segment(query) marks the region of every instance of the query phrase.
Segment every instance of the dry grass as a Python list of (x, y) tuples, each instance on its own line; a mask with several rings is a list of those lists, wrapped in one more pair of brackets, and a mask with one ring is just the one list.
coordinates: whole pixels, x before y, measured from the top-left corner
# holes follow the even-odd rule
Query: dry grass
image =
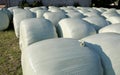
[(21, 58), (21, 52), (19, 48), (18, 40), (15, 35), (14, 30), (9, 29), (9, 30), (4, 31), (0, 31), (0, 75), (22, 75), (21, 67), (21, 63), (20, 58), (21, 60), (20, 56)]

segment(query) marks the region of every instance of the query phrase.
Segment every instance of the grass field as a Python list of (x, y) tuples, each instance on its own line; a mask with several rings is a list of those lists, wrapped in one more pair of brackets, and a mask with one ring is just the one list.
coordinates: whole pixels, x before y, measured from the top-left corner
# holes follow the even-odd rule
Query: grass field
[(16, 37), (13, 29), (7, 29), (9, 30), (1, 31), (0, 32), (0, 75), (22, 75), (21, 66), (21, 61), (19, 60), (21, 60), (20, 56), (21, 58), (21, 52), (19, 48), (18, 39)]

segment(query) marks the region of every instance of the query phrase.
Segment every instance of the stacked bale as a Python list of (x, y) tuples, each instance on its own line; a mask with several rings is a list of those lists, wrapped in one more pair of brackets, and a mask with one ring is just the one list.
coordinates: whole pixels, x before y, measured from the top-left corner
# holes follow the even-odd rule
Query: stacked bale
[(22, 50), (29, 46), (30, 45), (36, 42), (43, 40), (52, 38), (56, 38), (57, 36), (55, 29), (51, 22), (47, 20), (42, 18), (40, 19), (34, 18), (30, 18), (32, 19), (26, 19), (21, 22), (20, 27), (20, 45)]
[(8, 16), (4, 11), (0, 10), (0, 31), (3, 30), (7, 29), (9, 25), (9, 17)]
[(80, 46), (80, 42), (79, 42), (76, 40), (70, 39), (66, 39), (62, 38), (60, 39), (52, 39), (46, 40), (39, 42), (33, 44), (28, 47), (26, 48), (28, 49), (23, 50), (22, 55), (22, 63), (23, 75), (103, 75), (103, 71), (99, 56), (92, 51), (88, 47)]
[(87, 42), (85, 43), (87, 47), (92, 48), (90, 49), (95, 50), (93, 51), (99, 54), (97, 55), (101, 55), (100, 56), (102, 60), (101, 59), (104, 69), (105, 75), (119, 75), (120, 73), (120, 68), (119, 70), (120, 62), (120, 54), (119, 56), (120, 50), (119, 51), (120, 47), (120, 36), (119, 34), (111, 33), (102, 33), (104, 34), (100, 33), (102, 34), (98, 34), (86, 37), (87, 38), (85, 38), (81, 40)]
[(67, 17), (66, 16), (64, 12), (46, 12), (46, 14), (45, 12), (43, 16), (46, 17), (44, 18), (50, 20), (54, 26), (57, 26), (58, 22), (62, 19)]
[(101, 28), (106, 26), (110, 23), (108, 22), (103, 18), (99, 16), (90, 16), (92, 17), (87, 17), (82, 19), (90, 23), (91, 23), (96, 30), (97, 31)]
[(115, 33), (119, 33), (120, 35), (120, 23), (116, 24), (112, 24), (102, 28), (99, 30), (99, 33), (109, 33), (107, 32)]
[(88, 23), (78, 18), (66, 18), (68, 19), (64, 19), (60, 21), (57, 27), (59, 37), (67, 38), (71, 38), (78, 39), (78, 40), (87, 36), (94, 34), (96, 34), (96, 32), (94, 28)]
[[(120, 29), (119, 31), (120, 25), (120, 17), (119, 10), (114, 9), (100, 8), (81, 7), (77, 7), (77, 8), (73, 6), (61, 7), (50, 6), (47, 8), (43, 6), (41, 7), (33, 7), (35, 8), (26, 7), (23, 9), (16, 7), (11, 7), (7, 9), (1, 9), (0, 12), (0, 17), (2, 17), (0, 21), (0, 30), (6, 30), (4, 29), (8, 28), (10, 18), (11, 20), (11, 15), (13, 15), (14, 27), (16, 36), (19, 38), (20, 47), (22, 51), (22, 63), (23, 75), (76, 75), (119, 75), (120, 73), (120, 68), (119, 70), (120, 63), (119, 65), (120, 61), (118, 58), (120, 58), (119, 54), (120, 44)], [(98, 32), (99, 30), (99, 34), (95, 34)], [(58, 35), (60, 38), (56, 37)], [(77, 41), (80, 40), (80, 42)], [(67, 39), (70, 38), (72, 39)]]
[(19, 34), (20, 30), (19, 32), (20, 28), (20, 22), (25, 19), (32, 18), (36, 17), (35, 16), (34, 13), (33, 13), (28, 10), (26, 10), (18, 8), (19, 9), (15, 9), (13, 10), (14, 14), (13, 20), (14, 24), (15, 33), (17, 38), (19, 38)]

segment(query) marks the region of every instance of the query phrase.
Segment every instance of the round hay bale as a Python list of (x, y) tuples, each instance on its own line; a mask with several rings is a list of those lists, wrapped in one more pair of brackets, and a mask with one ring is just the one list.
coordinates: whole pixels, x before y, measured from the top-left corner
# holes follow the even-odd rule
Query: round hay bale
[(118, 16), (113, 16), (108, 18), (107, 20), (111, 23), (113, 24), (120, 23), (120, 15)]
[(36, 17), (39, 18), (43, 18), (44, 16), (42, 15), (46, 12), (48, 11), (46, 10), (37, 10), (36, 13)]
[(24, 7), (25, 10), (30, 10), (32, 8), (30, 7)]
[(103, 65), (104, 74), (107, 75), (119, 75), (120, 73), (120, 68), (119, 70), (120, 62), (120, 58), (119, 60), (120, 56), (120, 49), (119, 51), (120, 47), (120, 36), (119, 34), (111, 33), (100, 33), (102, 34), (98, 34), (86, 37), (81, 40), (86, 42), (85, 45), (93, 50), (101, 56), (101, 60)]
[(67, 19), (62, 19), (59, 23), (57, 27), (58, 31), (57, 29), (59, 36), (59, 37), (70, 38), (78, 39), (78, 40), (87, 36), (94, 34), (96, 34), (96, 32), (94, 28), (88, 23), (83, 20), (82, 20), (78, 18), (65, 18)]
[(22, 9), (14, 9), (14, 13), (13, 20), (15, 32), (17, 38), (19, 38), (19, 34), (20, 26), (20, 22), (25, 19), (32, 18), (36, 17), (34, 16), (36, 15), (28, 10)]
[(36, 42), (47, 39), (53, 38), (57, 38), (57, 35), (54, 27), (51, 22), (45, 19), (41, 18), (37, 19), (39, 18), (33, 18), (29, 19), (26, 19), (22, 21), (21, 20), (20, 27), (20, 46), (22, 50), (26, 48), (28, 46)]
[(70, 18), (84, 18), (85, 16), (79, 12), (68, 12), (66, 15)]
[(102, 16), (107, 17), (105, 18), (109, 19), (109, 17), (115, 16), (119, 16), (119, 15), (115, 9), (113, 10), (114, 9), (109, 9), (103, 13), (102, 12)]
[(109, 25), (100, 29), (99, 32), (100, 33), (106, 33), (110, 32), (115, 33), (119, 33), (120, 35), (120, 23), (116, 24)]
[(38, 7), (35, 7), (28, 9), (32, 12), (36, 13), (37, 10), (41, 10), (43, 8)]
[(9, 25), (9, 18), (7, 14), (1, 10), (0, 11), (0, 31), (3, 30), (7, 29)]
[(87, 17), (82, 19), (90, 23), (91, 23), (96, 30), (97, 31), (101, 28), (106, 26), (110, 23), (106, 21), (103, 17), (97, 16), (90, 16), (92, 17)]
[(68, 39), (61, 38), (59, 39), (52, 39), (46, 40), (39, 42), (33, 44), (28, 47), (24, 50), (22, 52), (22, 63), (23, 75), (103, 75), (103, 72), (100, 60), (98, 55), (95, 54), (97, 53), (92, 52), (91, 49), (90, 49), (86, 47), (80, 46), (80, 42), (76, 41), (78, 40)]
[(12, 6), (14, 7), (8, 7), (8, 9), (11, 13), (13, 16), (13, 11), (14, 9), (18, 9), (20, 7), (16, 6)]
[(45, 12), (47, 13), (43, 13), (45, 14), (43, 15), (45, 19), (47, 19), (51, 21), (54, 26), (57, 26), (58, 22), (62, 19), (67, 17), (66, 16), (65, 13), (61, 12)]

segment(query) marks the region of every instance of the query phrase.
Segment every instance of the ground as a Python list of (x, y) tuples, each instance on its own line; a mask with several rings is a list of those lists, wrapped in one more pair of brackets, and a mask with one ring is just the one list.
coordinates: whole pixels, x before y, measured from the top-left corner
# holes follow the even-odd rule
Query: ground
[(18, 43), (19, 39), (17, 38), (16, 37), (13, 29), (7, 29), (9, 30), (1, 31), (0, 32), (0, 75), (22, 75), (21, 66), (21, 57), (20, 59), (21, 56), (21, 52), (19, 48), (19, 41)]

